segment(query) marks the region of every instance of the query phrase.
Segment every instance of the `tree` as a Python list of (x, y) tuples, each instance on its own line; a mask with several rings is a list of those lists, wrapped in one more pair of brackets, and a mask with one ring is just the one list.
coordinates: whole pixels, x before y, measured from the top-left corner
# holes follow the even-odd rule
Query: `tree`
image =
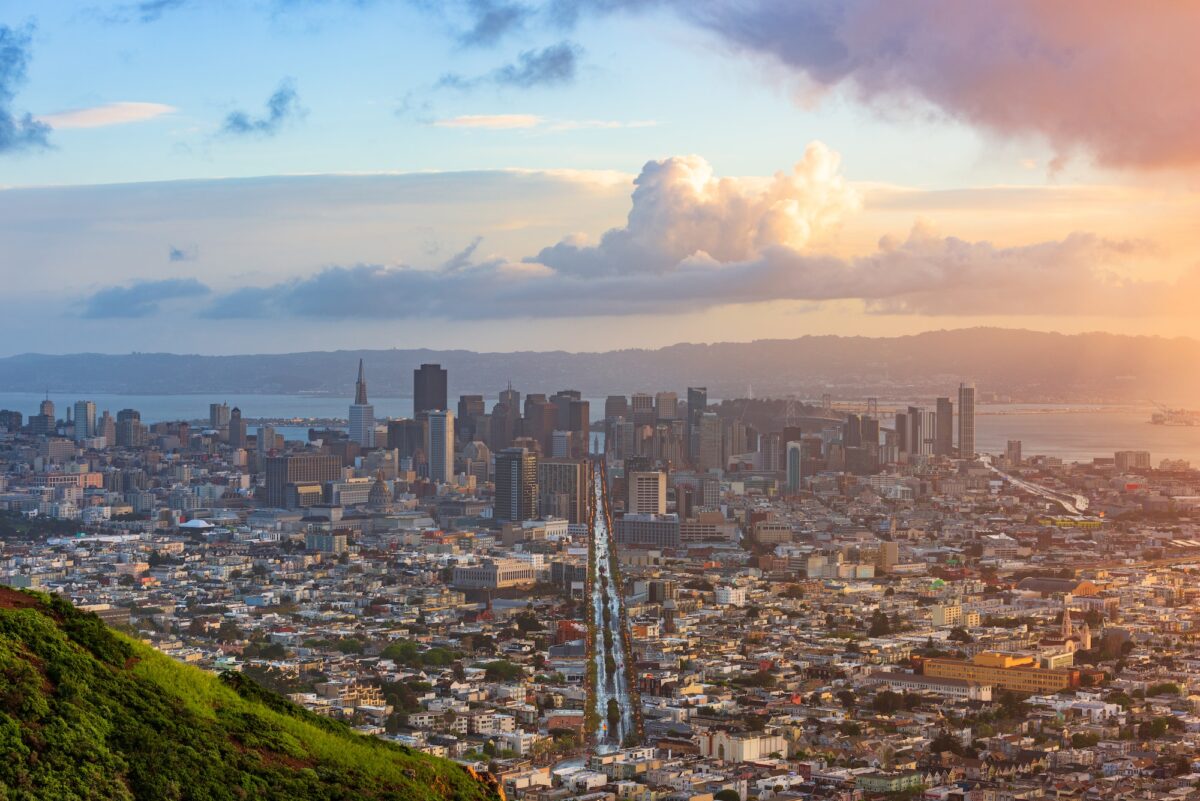
[(948, 636), (948, 640), (963, 643), (970, 643), (974, 642), (974, 637), (962, 627), (961, 626), (953, 628)]
[(728, 788), (716, 792), (713, 796), (714, 801), (741, 801), (740, 795), (735, 790)]
[(621, 713), (619, 705), (616, 699), (610, 698), (608, 701), (606, 715), (610, 734), (615, 732), (619, 725), (621, 717)]
[(903, 708), (904, 706), (904, 698), (898, 693), (889, 690), (885, 690), (876, 694), (871, 703), (872, 709), (877, 712), (883, 714), (891, 714)]
[(889, 635), (892, 630), (890, 622), (886, 614), (880, 610), (876, 610), (872, 617), (868, 633), (870, 637), (879, 637)]
[(857, 697), (853, 691), (847, 690), (840, 690), (836, 695), (836, 697), (845, 709), (851, 709), (856, 705)]

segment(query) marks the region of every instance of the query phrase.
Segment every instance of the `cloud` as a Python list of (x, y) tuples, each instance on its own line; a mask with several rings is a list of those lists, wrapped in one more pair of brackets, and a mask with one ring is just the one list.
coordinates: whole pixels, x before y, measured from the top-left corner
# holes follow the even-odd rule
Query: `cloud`
[(676, 157), (647, 163), (634, 183), (633, 202), (625, 226), (607, 231), (596, 246), (587, 246), (568, 240), (542, 250), (533, 260), (565, 273), (584, 274), (666, 272), (690, 257), (701, 253), (722, 263), (747, 259), (773, 245), (802, 249), (817, 234), (834, 226), (848, 212), (858, 207), (859, 199), (839, 174), (840, 157), (821, 143), (812, 143), (790, 173), (779, 172), (766, 182), (714, 176), (711, 166), (699, 156)]
[(171, 245), (168, 249), (168, 261), (174, 263), (192, 261), (196, 261), (198, 254), (196, 247), (189, 247), (181, 248)]
[(207, 286), (195, 278), (175, 278), (159, 280), (139, 280), (123, 286), (107, 287), (96, 292), (86, 300), (83, 317), (96, 319), (115, 318), (141, 318), (150, 316), (157, 312), (161, 301), (202, 296), (211, 292)]
[(858, 205), (858, 198), (840, 176), (838, 155), (815, 142), (791, 171), (768, 178), (718, 178), (704, 160), (692, 155), (649, 162), (637, 179), (626, 224), (608, 231), (594, 245), (568, 238), (522, 261), (478, 255), (479, 237), (442, 265), (424, 270), (406, 265), (359, 264), (327, 267), (313, 274), (264, 286), (242, 288), (219, 297), (201, 314), (214, 318), (395, 319), (436, 318), (460, 319), (675, 314), (732, 305), (785, 301), (796, 302), (857, 301), (871, 313), (934, 315), (1083, 315), (1134, 316), (1191, 314), (1186, 301), (1200, 291), (1200, 269), (1175, 281), (1139, 279), (1129, 268), (1152, 252), (1145, 243), (1115, 241), (1084, 232), (1037, 244), (1008, 247), (940, 235), (920, 224), (904, 239), (884, 238), (874, 252), (850, 259), (820, 252), (821, 239)]
[(483, 76), (469, 77), (456, 73), (445, 73), (436, 84), (436, 88), (448, 88), (466, 91), (485, 84), (529, 89), (539, 87), (569, 84), (575, 79), (582, 48), (571, 42), (565, 40), (538, 50), (521, 51), (515, 61), (498, 68)]
[(502, 67), (494, 73), (494, 79), (497, 83), (523, 88), (570, 83), (575, 77), (578, 59), (581, 49), (576, 45), (566, 40), (539, 50), (531, 50), (520, 53), (516, 62)]
[(536, 115), (523, 114), (497, 114), (493, 115), (463, 115), (451, 118), (436, 120), (433, 124), (438, 127), (464, 128), (501, 129), (501, 130), (534, 128), (542, 124), (544, 119)]
[(16, 29), (0, 24), (0, 154), (49, 147), (48, 135), (51, 129), (45, 123), (35, 119), (28, 113), (22, 114), (13, 110), (12, 105), (16, 95), (16, 88), (25, 81), (29, 58), (30, 28)]
[(460, 43), (466, 46), (489, 46), (496, 43), (507, 34), (521, 28), (533, 16), (533, 9), (521, 3), (507, 2), (503, 0), (468, 0), (467, 7), (474, 19), (471, 28), (459, 36)]
[(1122, 167), (1162, 167), (1200, 162), (1200, 105), (1195, 96), (1200, 81), (1200, 50), (1194, 45), (1200, 26), (1200, 3), (1158, 3), (1151, 8), (1124, 0), (1008, 0), (996, 4), (951, 0), (746, 0), (734, 4), (720, 0), (561, 0), (555, 6), (559, 20), (569, 24), (582, 11), (605, 13), (670, 6), (683, 18), (741, 50), (767, 56), (820, 87), (844, 86), (863, 101), (891, 110), (914, 101), (931, 104), (952, 117), (1000, 136), (1033, 135), (1044, 137), (1063, 158), (1083, 151), (1104, 165)]
[(292, 79), (285, 79), (266, 102), (266, 115), (254, 118), (244, 111), (235, 111), (228, 114), (221, 129), (226, 134), (242, 136), (249, 135), (274, 136), (290, 121), (303, 116), (305, 112), (299, 104), (299, 98)]
[(179, 109), (169, 105), (149, 102), (115, 102), (89, 108), (75, 109), (38, 116), (36, 119), (56, 130), (103, 127), (140, 122), (175, 112)]
[(121, 6), (116, 9), (109, 15), (109, 19), (115, 22), (136, 21), (144, 23), (155, 22), (167, 13), (184, 7), (190, 4), (190, 0), (141, 0), (141, 2), (132, 3)]

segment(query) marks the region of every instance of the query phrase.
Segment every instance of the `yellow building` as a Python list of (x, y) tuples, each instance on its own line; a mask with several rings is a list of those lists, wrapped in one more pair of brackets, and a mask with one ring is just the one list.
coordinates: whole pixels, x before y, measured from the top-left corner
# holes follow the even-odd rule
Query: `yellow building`
[(978, 654), (971, 661), (952, 659), (928, 659), (924, 661), (924, 674), (931, 677), (959, 679), (982, 684), (990, 684), (997, 688), (1022, 693), (1048, 693), (1079, 686), (1079, 670), (1061, 668), (1049, 669), (1038, 667), (1034, 656), (1000, 652), (986, 651)]

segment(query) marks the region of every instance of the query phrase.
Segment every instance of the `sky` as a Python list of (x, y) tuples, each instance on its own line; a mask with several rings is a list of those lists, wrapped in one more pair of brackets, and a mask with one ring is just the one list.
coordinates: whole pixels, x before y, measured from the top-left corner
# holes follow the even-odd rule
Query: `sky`
[(1200, 93), (1199, 4), (1106, 0), (981, 4), (936, 0), (132, 0), (127, 2), (0, 0), (0, 354), (132, 351), (238, 353), (369, 347), (592, 350), (823, 334), (892, 335), (975, 325), (1200, 337)]

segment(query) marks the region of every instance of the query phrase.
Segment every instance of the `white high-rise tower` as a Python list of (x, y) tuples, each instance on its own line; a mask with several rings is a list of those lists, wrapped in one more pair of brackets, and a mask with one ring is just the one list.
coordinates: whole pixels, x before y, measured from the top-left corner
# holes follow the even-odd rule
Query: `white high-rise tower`
[(360, 358), (356, 390), (355, 401), (349, 408), (349, 438), (363, 447), (375, 447), (375, 422), (372, 404), (368, 404), (363, 362)]

